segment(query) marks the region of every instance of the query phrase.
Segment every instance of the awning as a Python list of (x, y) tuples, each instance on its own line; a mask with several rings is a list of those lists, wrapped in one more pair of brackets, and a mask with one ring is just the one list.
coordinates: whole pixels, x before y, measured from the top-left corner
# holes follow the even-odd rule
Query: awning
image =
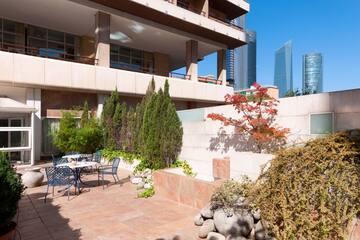
[(0, 97), (0, 112), (10, 112), (23, 113), (27, 113), (36, 112), (36, 109), (23, 103), (17, 101), (7, 97)]

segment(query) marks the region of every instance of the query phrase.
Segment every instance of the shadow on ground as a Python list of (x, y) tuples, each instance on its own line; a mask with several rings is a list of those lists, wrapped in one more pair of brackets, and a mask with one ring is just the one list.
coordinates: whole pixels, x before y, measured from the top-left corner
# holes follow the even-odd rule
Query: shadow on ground
[(29, 240), (41, 240), (64, 239), (69, 240), (74, 239), (80, 239), (81, 233), (81, 229), (74, 229), (69, 226), (69, 219), (63, 217), (60, 213), (60, 207), (53, 204), (53, 199), (48, 198), (46, 203), (44, 203), (44, 193), (33, 193), (31, 194), (25, 194), (19, 203), (19, 207), (17, 219), (17, 231), (16, 240), (24, 239)]

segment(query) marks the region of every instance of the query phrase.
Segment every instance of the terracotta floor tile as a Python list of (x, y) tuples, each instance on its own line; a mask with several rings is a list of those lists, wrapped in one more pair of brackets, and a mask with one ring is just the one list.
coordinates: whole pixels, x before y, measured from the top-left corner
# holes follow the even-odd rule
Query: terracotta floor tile
[(193, 225), (192, 218), (199, 210), (170, 201), (157, 196), (147, 199), (138, 199), (136, 187), (125, 180), (129, 173), (124, 171), (119, 176), (125, 179), (123, 185), (114, 184), (112, 178), (107, 178), (110, 182), (104, 189), (97, 185), (97, 175), (87, 175), (84, 179), (90, 186), (84, 188), (80, 195), (71, 195), (69, 202), (63, 192), (56, 192), (62, 188), (55, 188), (55, 196), (48, 195), (47, 204), (43, 201), (46, 190), (46, 185), (37, 188), (27, 189), (19, 204), (19, 211), (18, 228), (23, 239), (30, 240), (66, 240), (76, 239), (93, 240), (149, 240), (173, 237), (177, 235), (186, 236), (181, 239), (191, 240), (196, 239), (198, 229)]

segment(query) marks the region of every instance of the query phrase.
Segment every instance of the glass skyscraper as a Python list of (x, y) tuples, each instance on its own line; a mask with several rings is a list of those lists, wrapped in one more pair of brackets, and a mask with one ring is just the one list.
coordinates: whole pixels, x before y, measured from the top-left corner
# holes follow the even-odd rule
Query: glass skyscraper
[(323, 91), (323, 58), (321, 53), (308, 53), (310, 54), (305, 54), (303, 57), (303, 91), (305, 91), (309, 93), (319, 93)]
[(274, 85), (278, 87), (279, 91), (279, 97), (283, 97), (287, 94), (286, 93), (293, 90), (293, 85), (292, 52), (292, 41), (288, 41), (280, 48), (276, 51), (275, 56), (275, 62), (274, 81)]
[[(256, 80), (256, 32), (252, 31), (247, 31), (247, 40), (248, 44), (244, 46), (231, 50), (227, 50), (227, 78), (228, 82), (234, 83), (234, 90), (237, 91), (249, 88)], [(233, 23), (245, 29), (245, 17), (243, 16), (233, 20)]]

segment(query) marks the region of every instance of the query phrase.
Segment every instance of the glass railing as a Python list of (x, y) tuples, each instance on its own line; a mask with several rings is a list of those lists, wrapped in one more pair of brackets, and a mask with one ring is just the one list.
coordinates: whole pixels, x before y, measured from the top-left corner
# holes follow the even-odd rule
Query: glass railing
[(97, 63), (97, 59), (93, 58), (85, 57), (77, 55), (69, 54), (59, 50), (43, 48), (39, 48), (13, 44), (4, 43), (0, 45), (0, 50), (3, 51), (28, 55), (41, 57), (54, 59), (74, 62), (87, 64), (94, 65)]

